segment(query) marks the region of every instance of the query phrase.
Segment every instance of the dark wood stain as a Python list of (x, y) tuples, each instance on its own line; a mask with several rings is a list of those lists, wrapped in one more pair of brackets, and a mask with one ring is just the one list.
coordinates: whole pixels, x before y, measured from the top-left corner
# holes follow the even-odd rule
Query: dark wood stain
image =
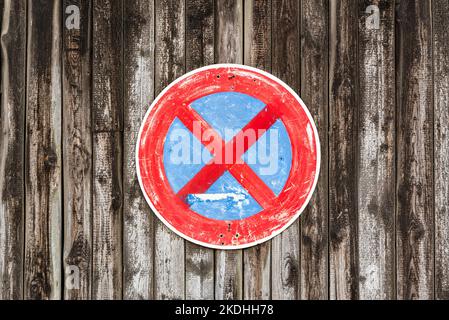
[(330, 233), (329, 246), (330, 254), (329, 259), (330, 271), (330, 299), (358, 299), (357, 234), (357, 125), (358, 118), (357, 83), (357, 17), (358, 9), (357, 2), (353, 0), (344, 1), (331, 1), (330, 16), (330, 25), (329, 100), (329, 224)]
[(123, 91), (122, 86), (123, 72), (122, 41), (122, 18), (123, 0), (97, 0), (93, 2), (92, 15), (93, 24), (92, 47), (93, 51), (92, 62), (92, 96), (93, 162), (92, 166), (93, 176), (93, 186), (92, 235), (93, 239), (92, 282), (92, 299), (118, 299), (122, 297), (122, 213), (123, 191), (122, 184), (123, 122)]
[(2, 72), (0, 119), (0, 225), (4, 226), (0, 235), (0, 287), (0, 299), (19, 299), (23, 297), (23, 258), (24, 236), (24, 205), (25, 201), (24, 186), (24, 155), (25, 129), (26, 43), (26, 0), (9, 2), (7, 8), (4, 0), (0, 2), (0, 7), (3, 12), (1, 19), (8, 19), (8, 23), (2, 23), (2, 37), (1, 41), (2, 57), (1, 68)]
[[(92, 246), (92, 155), (90, 89), (91, 85), (91, 6), (89, 1), (64, 1), (63, 5), (64, 9), (71, 5), (77, 5), (80, 9), (80, 29), (73, 29), (63, 28), (63, 167), (64, 189), (64, 270), (75, 267), (79, 268), (80, 281), (78, 289), (64, 287), (64, 299), (87, 299), (91, 298)], [(67, 18), (67, 13), (63, 20)]]
[(449, 299), (449, 270), (447, 267), (449, 264), (449, 254), (448, 250), (449, 244), (449, 185), (447, 181), (449, 174), (448, 170), (449, 156), (449, 56), (449, 34), (447, 31), (449, 28), (449, 2), (442, 0), (436, 0), (432, 2), (433, 14), (433, 50), (434, 84), (434, 156), (435, 154), (434, 165), (435, 218), (435, 299)]
[(25, 264), (24, 269), (25, 275), (24, 290), (26, 299), (59, 299), (61, 295), (61, 243), (60, 239), (62, 214), (60, 208), (62, 199), (61, 188), (61, 128), (56, 125), (61, 123), (61, 96), (60, 87), (61, 67), (60, 63), (61, 53), (61, 32), (59, 24), (61, 7), (58, 1), (33, 1), (28, 3), (29, 17), (33, 24), (29, 24), (28, 35), (27, 102), (26, 112), (25, 177), (26, 207), (25, 216)]
[(329, 41), (328, 32), (329, 28), (328, 13), (329, 8), (328, 1), (303, 1), (301, 11), (301, 96), (304, 102), (308, 107), (316, 123), (320, 138), (321, 150), (321, 171), (316, 191), (308, 207), (301, 217), (301, 268), (300, 275), (301, 299), (327, 299), (328, 295), (328, 160), (328, 138), (327, 131), (329, 123), (328, 114), (328, 49)]
[(398, 116), (397, 121), (397, 248), (397, 274), (398, 282), (397, 293), (399, 299), (430, 299), (434, 297), (434, 272), (433, 268), (434, 250), (434, 205), (433, 182), (433, 114), (431, 10), (430, 1), (401, 1), (396, 8), (396, 83)]

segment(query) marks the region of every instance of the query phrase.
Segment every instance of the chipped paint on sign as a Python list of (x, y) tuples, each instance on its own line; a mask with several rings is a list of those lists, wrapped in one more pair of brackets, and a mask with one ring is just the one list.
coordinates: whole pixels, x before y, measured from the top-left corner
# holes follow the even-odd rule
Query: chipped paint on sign
[(158, 96), (148, 111), (142, 125), (136, 149), (139, 182), (149, 205), (162, 221), (176, 233), (196, 243), (215, 248), (229, 249), (247, 247), (269, 239), (284, 230), (298, 217), (311, 197), (318, 177), (320, 156), (318, 136), (312, 118), (300, 98), (286, 85), (276, 78), (260, 70), (238, 65), (214, 65), (196, 70), (176, 80)]

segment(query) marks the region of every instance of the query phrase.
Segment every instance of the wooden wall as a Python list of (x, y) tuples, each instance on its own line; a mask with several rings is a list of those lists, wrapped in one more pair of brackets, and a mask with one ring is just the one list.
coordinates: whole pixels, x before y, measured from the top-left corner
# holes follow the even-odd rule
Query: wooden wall
[[(0, 0), (1, 52), (0, 173), (0, 299), (372, 299), (449, 299), (449, 0), (137, 0)], [(212, 250), (189, 243), (170, 232), (151, 212), (142, 195), (135, 175), (134, 148), (140, 123), (152, 99), (173, 80), (192, 69), (215, 63), (241, 63), (264, 69), (282, 79), (301, 95), (316, 121), (321, 140), (322, 168), (317, 188), (309, 206), (296, 223), (274, 239), (251, 249), (228, 251)], [(80, 27), (73, 27), (73, 16), (79, 7)], [(379, 26), (372, 25), (375, 7), (379, 9)]]

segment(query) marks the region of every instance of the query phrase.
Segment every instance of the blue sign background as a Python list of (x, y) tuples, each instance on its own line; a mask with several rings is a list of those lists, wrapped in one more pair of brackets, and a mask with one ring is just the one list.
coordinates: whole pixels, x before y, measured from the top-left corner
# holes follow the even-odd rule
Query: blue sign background
[[(291, 143), (286, 128), (282, 122), (278, 119), (256, 143), (249, 148), (242, 158), (270, 189), (277, 195), (281, 192), (289, 176), (292, 159)], [(175, 194), (205, 166), (213, 157), (202, 144), (182, 123), (179, 119), (175, 119), (170, 127), (165, 141), (163, 158), (166, 176)], [(243, 219), (260, 212), (262, 208), (229, 172), (225, 172), (206, 192), (205, 195), (189, 195), (186, 200), (191, 209), (199, 214), (209, 218), (221, 220), (232, 220)], [(203, 97), (191, 103), (191, 107), (203, 117), (213, 129), (217, 131), (226, 142), (232, 139), (233, 135), (227, 137), (226, 132), (231, 130), (236, 133), (240, 130), (265, 107), (264, 103), (248, 95), (235, 92), (220, 92)], [(276, 158), (277, 163), (276, 170), (267, 173), (267, 163), (261, 161), (260, 152), (269, 155), (272, 144), (271, 137), (277, 136), (278, 146)], [(173, 154), (181, 142), (189, 150), (191, 157), (189, 163), (173, 163)], [(202, 155), (200, 163), (194, 163), (193, 154)], [(249, 159), (255, 159), (255, 163), (250, 163)], [(183, 136), (179, 136), (179, 132), (183, 132)]]

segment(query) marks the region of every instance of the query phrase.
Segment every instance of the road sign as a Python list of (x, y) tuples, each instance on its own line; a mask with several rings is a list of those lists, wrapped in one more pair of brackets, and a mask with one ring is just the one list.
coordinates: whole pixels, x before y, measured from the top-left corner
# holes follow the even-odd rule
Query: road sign
[(320, 152), (319, 139), (312, 117), (304, 104), (294, 91), (279, 79), (263, 71), (245, 66), (230, 64), (220, 64), (197, 69), (179, 78), (162, 91), (151, 105), (145, 116), (140, 130), (136, 147), (136, 159), (138, 178), (145, 197), (153, 211), (171, 230), (188, 240), (207, 247), (222, 249), (235, 249), (248, 247), (265, 241), (280, 233), (295, 221), (309, 202), (317, 182), (320, 163)]

